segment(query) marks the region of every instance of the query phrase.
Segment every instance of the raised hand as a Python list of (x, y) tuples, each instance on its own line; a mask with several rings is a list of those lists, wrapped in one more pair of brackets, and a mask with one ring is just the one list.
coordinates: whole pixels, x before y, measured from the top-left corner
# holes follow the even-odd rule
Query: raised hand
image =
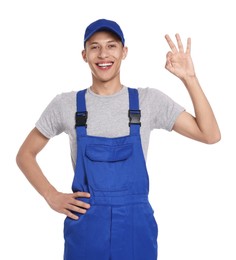
[(171, 39), (169, 35), (165, 35), (165, 38), (170, 47), (171, 51), (168, 52), (166, 56), (166, 61), (165, 68), (173, 74), (182, 80), (183, 80), (187, 77), (191, 77), (195, 76), (195, 72), (194, 67), (190, 53), (191, 53), (191, 40), (189, 37), (187, 40), (187, 44), (186, 51), (184, 51), (184, 48), (180, 37), (178, 33), (175, 35), (177, 42), (177, 48), (176, 46)]

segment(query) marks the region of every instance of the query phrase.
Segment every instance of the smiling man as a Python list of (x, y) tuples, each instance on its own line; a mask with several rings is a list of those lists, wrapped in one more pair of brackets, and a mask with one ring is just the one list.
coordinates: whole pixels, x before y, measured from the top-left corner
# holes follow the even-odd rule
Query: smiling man
[[(124, 45), (125, 40), (122, 32), (119, 26), (115, 23), (108, 24), (106, 20), (99, 20), (89, 26), (86, 31), (84, 40), (85, 44), (85, 48), (82, 53), (84, 60), (89, 64), (92, 74), (92, 79), (93, 83), (92, 88), (95, 93), (102, 92), (104, 91), (104, 94), (112, 94), (120, 90), (122, 86), (120, 82), (120, 68), (122, 60), (125, 59), (128, 50)], [(101, 82), (103, 83), (101, 87)], [(99, 89), (97, 90), (97, 86)]]
[[(64, 230), (65, 245), (64, 260), (157, 260), (157, 235), (158, 231), (152, 208), (148, 200), (149, 184), (146, 161), (150, 132), (155, 129), (173, 130), (189, 138), (208, 144), (212, 144), (220, 141), (220, 132), (212, 109), (197, 79), (190, 53), (191, 49), (191, 42), (189, 38), (185, 51), (179, 35), (176, 33), (177, 47), (167, 34), (165, 37), (171, 49), (166, 55), (166, 69), (179, 78), (188, 91), (193, 104), (195, 115), (191, 115), (185, 109), (159, 90), (152, 88), (141, 88), (137, 89), (124, 86), (121, 82), (120, 71), (122, 60), (126, 58), (128, 52), (122, 30), (116, 22), (104, 19), (100, 19), (89, 25), (85, 31), (83, 57), (84, 61), (88, 63), (92, 76), (92, 85), (82, 90), (57, 95), (47, 107), (22, 145), (17, 156), (17, 163), (29, 181), (46, 200), (50, 207), (58, 212), (66, 215)], [(47, 180), (36, 160), (36, 156), (46, 145), (50, 139), (63, 132), (67, 133), (70, 139), (72, 161), (75, 172), (72, 187), (72, 193), (67, 194), (59, 191)]]

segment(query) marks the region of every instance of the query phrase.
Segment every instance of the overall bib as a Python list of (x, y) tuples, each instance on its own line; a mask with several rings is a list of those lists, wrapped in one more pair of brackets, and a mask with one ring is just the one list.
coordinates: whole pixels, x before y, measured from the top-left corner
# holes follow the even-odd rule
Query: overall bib
[(148, 200), (149, 186), (149, 180), (142, 148), (140, 134), (140, 116), (138, 92), (136, 89), (128, 88), (129, 96), (129, 112), (128, 110), (130, 133), (128, 136), (113, 138), (91, 136), (87, 135), (86, 127), (87, 115), (85, 98), (86, 90), (78, 91), (77, 96), (76, 131), (77, 137), (77, 159), (74, 178), (72, 186), (73, 192), (82, 191), (91, 193), (91, 198), (78, 198), (81, 200), (90, 204), (91, 206), (85, 214), (75, 213), (79, 216), (79, 220), (74, 220), (68, 217), (65, 219), (64, 226), (65, 249), (64, 254), (64, 260), (157, 260), (157, 225), (153, 214), (153, 210)]

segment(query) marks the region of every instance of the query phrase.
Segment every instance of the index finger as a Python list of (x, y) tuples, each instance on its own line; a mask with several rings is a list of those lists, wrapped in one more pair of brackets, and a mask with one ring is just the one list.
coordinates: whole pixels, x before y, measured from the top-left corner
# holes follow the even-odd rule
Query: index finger
[(167, 35), (166, 33), (165, 38), (168, 44), (173, 52), (177, 52), (178, 51), (175, 45), (168, 34)]

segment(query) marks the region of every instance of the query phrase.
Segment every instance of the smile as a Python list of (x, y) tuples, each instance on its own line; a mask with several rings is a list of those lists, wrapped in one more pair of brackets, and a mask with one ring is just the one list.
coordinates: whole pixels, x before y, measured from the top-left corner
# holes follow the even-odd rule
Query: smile
[(97, 66), (103, 69), (107, 69), (111, 67), (113, 64), (113, 62), (109, 62), (105, 63), (96, 63)]

